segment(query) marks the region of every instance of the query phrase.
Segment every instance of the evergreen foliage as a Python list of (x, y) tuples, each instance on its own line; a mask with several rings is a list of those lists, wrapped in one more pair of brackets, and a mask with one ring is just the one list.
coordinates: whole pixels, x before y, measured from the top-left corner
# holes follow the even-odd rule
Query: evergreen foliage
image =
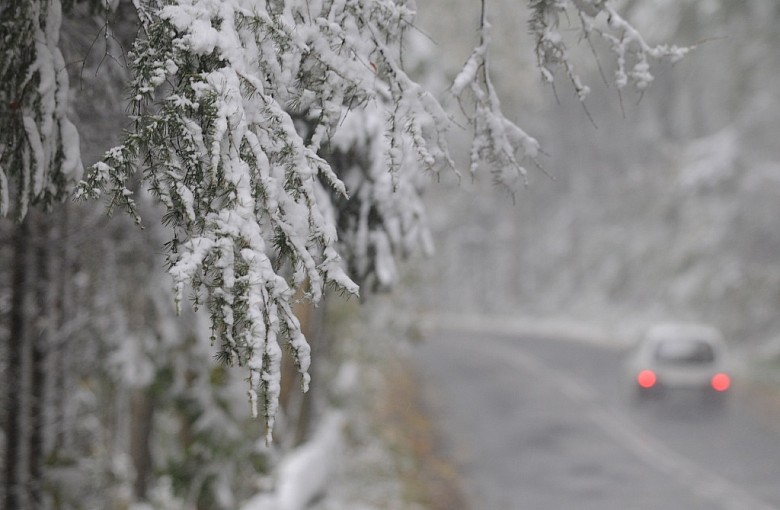
[(82, 168), (79, 153), (78, 132), (68, 117), (68, 76), (59, 46), (62, 12), (59, 0), (41, 1), (11, 0), (5, 2), (0, 13), (0, 78), (0, 193), (0, 218), (12, 212), (18, 218), (23, 218), (31, 205), (48, 205), (67, 196), (80, 177)]

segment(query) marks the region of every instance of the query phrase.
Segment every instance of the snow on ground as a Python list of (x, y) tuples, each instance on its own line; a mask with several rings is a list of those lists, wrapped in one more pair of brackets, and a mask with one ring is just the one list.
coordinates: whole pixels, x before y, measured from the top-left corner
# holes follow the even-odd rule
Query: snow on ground
[(333, 410), (323, 417), (316, 433), (311, 440), (293, 451), (281, 461), (276, 474), (277, 480), (275, 489), (272, 493), (258, 495), (242, 505), (242, 510), (303, 510), (319, 495), (326, 491), (332, 474), (344, 447), (343, 429), (344, 425), (344, 417), (341, 412)]
[(340, 407), (331, 409), (321, 420), (317, 430), (309, 441), (286, 455), (272, 475), (275, 481), (273, 491), (256, 495), (242, 506), (240, 510), (373, 510), (416, 509), (404, 503), (404, 484), (396, 465), (398, 460), (383, 437), (376, 431), (371, 403), (383, 382), (376, 371), (347, 362), (336, 381), (342, 400)]
[(431, 314), (420, 317), (420, 321), (422, 329), (439, 328), (444, 327), (461, 331), (488, 332), (492, 334), (511, 335), (531, 335), (560, 340), (584, 342), (617, 348), (625, 347), (631, 343), (639, 327), (632, 324), (626, 324), (619, 327), (609, 328), (598, 324), (564, 318), (534, 318), (519, 316), (490, 316), (475, 314)]

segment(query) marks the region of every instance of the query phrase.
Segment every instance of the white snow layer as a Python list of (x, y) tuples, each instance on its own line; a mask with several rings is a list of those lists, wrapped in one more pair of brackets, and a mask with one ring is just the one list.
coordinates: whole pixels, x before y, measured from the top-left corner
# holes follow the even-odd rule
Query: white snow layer
[(344, 446), (342, 432), (346, 420), (341, 412), (332, 411), (322, 419), (320, 427), (312, 439), (286, 456), (277, 469), (275, 489), (272, 493), (259, 494), (245, 503), (240, 510), (303, 510), (308, 504), (325, 491), (327, 484)]

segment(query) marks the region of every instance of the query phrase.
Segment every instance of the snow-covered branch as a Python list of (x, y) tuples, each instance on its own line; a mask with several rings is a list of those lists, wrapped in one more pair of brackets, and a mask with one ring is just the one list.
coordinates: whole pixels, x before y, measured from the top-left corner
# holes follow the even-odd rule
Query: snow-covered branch
[(8, 215), (13, 208), (18, 219), (24, 217), (30, 205), (47, 205), (66, 196), (81, 176), (82, 168), (80, 157), (78, 132), (68, 117), (68, 75), (59, 45), (62, 10), (59, 0), (36, 1), (16, 0), (6, 2), (0, 13), (3, 50), (0, 54), (0, 143), (0, 218)]
[[(481, 43), (473, 52), (460, 72), (453, 81), (450, 92), (461, 101), (461, 106), (465, 109), (464, 103), (471, 101), (473, 105), (473, 113), (469, 114), (474, 133), (470, 154), (471, 168), (472, 174), (476, 173), (480, 165), (485, 162), (489, 164), (496, 184), (501, 186), (513, 194), (521, 179), (524, 183), (528, 172), (523, 165), (524, 160), (535, 162), (539, 152), (539, 145), (537, 141), (504, 116), (497, 93), (492, 82), (489, 65), (490, 32), (491, 26), (483, 17), (481, 31)], [(465, 91), (471, 92), (471, 98), (465, 98)]]
[(640, 91), (646, 89), (654, 79), (651, 70), (651, 60), (666, 60), (673, 63), (684, 57), (693, 48), (663, 45), (652, 46), (646, 42), (637, 29), (621, 16), (610, 0), (530, 0), (531, 15), (530, 28), (535, 37), (537, 62), (545, 81), (552, 83), (557, 72), (562, 68), (581, 100), (585, 100), (590, 90), (576, 71), (564, 36), (560, 27), (562, 19), (570, 19), (570, 15), (576, 16), (580, 23), (579, 27), (575, 27), (576, 39), (592, 43), (591, 36), (596, 35), (606, 41), (615, 61), (614, 83), (620, 90), (632, 83)]
[[(79, 190), (84, 195), (108, 194), (112, 205), (120, 205), (136, 216), (131, 181), (140, 163), (144, 179), (165, 207), (175, 235), (169, 244), (169, 262), (179, 302), (190, 286), (196, 305), (204, 304), (211, 314), (213, 338), (220, 343), (225, 361), (249, 367), (252, 403), (259, 399), (270, 432), (279, 394), (280, 340), (286, 338), (307, 386), (310, 349), (291, 310), (293, 295), (301, 289), (316, 304), (328, 284), (353, 295), (359, 290), (343, 270), (330, 195), (321, 192), (323, 185), (345, 199), (348, 191), (334, 168), (317, 153), (331, 143), (349, 110), (371, 107), (378, 117), (389, 119), (379, 134), (389, 141), (382, 161), (387, 161), (397, 189), (402, 166), (414, 158), (431, 168), (450, 164), (443, 135), (426, 136), (448, 124), (439, 103), (405, 74), (399, 61), (401, 34), (411, 24), (413, 11), (395, 1), (331, 2), (274, 2), (191, 0), (147, 4), (141, 17), (145, 36), (137, 41), (131, 55), (135, 124), (122, 145), (108, 152), (104, 161), (93, 166)], [(305, 119), (310, 131), (297, 130), (292, 115)]]

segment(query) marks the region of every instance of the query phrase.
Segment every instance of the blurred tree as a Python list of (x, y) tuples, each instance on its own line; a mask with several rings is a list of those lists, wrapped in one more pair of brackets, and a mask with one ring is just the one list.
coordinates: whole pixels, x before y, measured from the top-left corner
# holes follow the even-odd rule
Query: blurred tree
[[(511, 252), (516, 258), (501, 268), (502, 284), (487, 288), (495, 300), (488, 309), (535, 314), (571, 314), (583, 319), (631, 326), (661, 319), (712, 321), (736, 342), (754, 346), (780, 336), (780, 322), (775, 311), (780, 294), (780, 273), (776, 258), (780, 238), (770, 219), (778, 216), (777, 155), (773, 134), (780, 130), (777, 97), (771, 84), (780, 71), (780, 63), (770, 56), (778, 51), (777, 21), (780, 11), (775, 1), (757, 0), (738, 5), (725, 1), (699, 2), (620, 2), (621, 10), (649, 40), (672, 40), (697, 47), (695, 54), (674, 66), (659, 65), (653, 87), (638, 94), (612, 87), (593, 90), (584, 103), (591, 115), (571, 115), (578, 102), (559, 90), (535, 116), (536, 132), (551, 156), (546, 162), (555, 181), (541, 177), (513, 212), (486, 205), (484, 217), (476, 216), (472, 203), (458, 215), (450, 208), (456, 228), (478, 225), (490, 232), (491, 247), (482, 245), (482, 252)], [(616, 67), (603, 59), (579, 70), (589, 83), (612, 77)], [(482, 306), (483, 300), (466, 301), (473, 286), (456, 280), (441, 299), (465, 298), (452, 307)], [(450, 248), (440, 252), (462, 255), (474, 242), (452, 238)], [(514, 72), (505, 66), (500, 71), (506, 81)], [(509, 231), (512, 238), (499, 240), (498, 231)], [(483, 268), (483, 260), (475, 260), (472, 271)]]

